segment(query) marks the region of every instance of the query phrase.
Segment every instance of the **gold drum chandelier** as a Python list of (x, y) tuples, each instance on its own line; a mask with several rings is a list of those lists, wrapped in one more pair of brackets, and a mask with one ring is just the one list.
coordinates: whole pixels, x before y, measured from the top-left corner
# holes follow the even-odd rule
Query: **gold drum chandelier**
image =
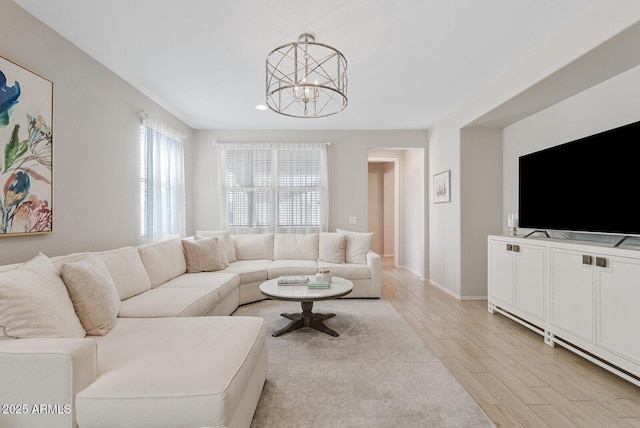
[(302, 118), (317, 118), (333, 115), (343, 110), (347, 104), (347, 62), (343, 54), (331, 46), (315, 42), (315, 38), (309, 34), (302, 34), (296, 42), (283, 45), (270, 52), (266, 59), (266, 104), (272, 110), (283, 115)]

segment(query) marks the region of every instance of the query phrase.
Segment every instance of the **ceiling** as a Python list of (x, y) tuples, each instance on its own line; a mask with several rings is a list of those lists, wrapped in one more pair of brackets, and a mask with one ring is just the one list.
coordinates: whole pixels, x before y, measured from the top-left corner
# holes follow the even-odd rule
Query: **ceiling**
[[(108, 0), (13, 0), (19, 5), (194, 129), (428, 129), (484, 86), (494, 81), (511, 66), (526, 56), (537, 44), (550, 37), (590, 5), (594, 0), (326, 0), (318, 2), (251, 0)], [(265, 102), (265, 57), (276, 46), (296, 41), (301, 33), (312, 33), (318, 42), (333, 46), (344, 54), (348, 62), (348, 105), (343, 112), (327, 118), (303, 119), (281, 116), (271, 111), (259, 111), (254, 107)]]

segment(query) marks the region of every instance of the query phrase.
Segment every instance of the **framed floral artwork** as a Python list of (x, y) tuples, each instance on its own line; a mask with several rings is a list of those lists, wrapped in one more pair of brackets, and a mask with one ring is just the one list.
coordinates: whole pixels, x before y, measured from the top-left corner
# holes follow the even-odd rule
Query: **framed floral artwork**
[(0, 55), (0, 236), (48, 233), (53, 231), (53, 146), (53, 82)]
[(450, 187), (450, 170), (448, 170), (437, 174), (433, 176), (434, 182), (433, 181), (434, 190), (434, 203), (451, 202)]

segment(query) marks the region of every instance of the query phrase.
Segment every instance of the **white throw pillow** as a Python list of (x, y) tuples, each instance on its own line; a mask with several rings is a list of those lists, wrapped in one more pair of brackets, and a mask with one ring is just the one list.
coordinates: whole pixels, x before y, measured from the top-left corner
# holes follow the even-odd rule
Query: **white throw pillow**
[(0, 273), (0, 328), (4, 328), (6, 336), (18, 338), (41, 338), (45, 337), (62, 338), (84, 338), (86, 334), (77, 316), (66, 288), (56, 269), (47, 257), (41, 254), (13, 270)]
[(217, 237), (204, 238), (192, 240), (182, 240), (186, 260), (187, 272), (191, 273), (196, 272), (210, 272), (224, 269), (229, 265), (224, 263), (226, 257), (226, 251), (223, 245), (219, 241)]
[(94, 336), (102, 336), (108, 333), (115, 325), (121, 302), (118, 293), (116, 286), (106, 266), (96, 255), (86, 254), (82, 259), (72, 262), (63, 264), (60, 269), (60, 274), (65, 284), (78, 317), (87, 334)]
[(345, 234), (331, 233), (328, 232), (324, 233), (320, 233), (319, 240), (319, 261), (341, 264), (346, 263), (346, 253), (347, 235)]
[(338, 234), (343, 234), (347, 236), (346, 253), (346, 263), (366, 264), (366, 255), (369, 250), (373, 232), (355, 232), (338, 229), (336, 229)]
[(210, 237), (215, 236), (219, 238), (222, 242), (227, 252), (228, 262), (232, 263), (238, 260), (236, 255), (236, 251), (234, 243), (231, 236), (229, 232), (225, 230), (220, 231), (196, 231), (196, 237)]

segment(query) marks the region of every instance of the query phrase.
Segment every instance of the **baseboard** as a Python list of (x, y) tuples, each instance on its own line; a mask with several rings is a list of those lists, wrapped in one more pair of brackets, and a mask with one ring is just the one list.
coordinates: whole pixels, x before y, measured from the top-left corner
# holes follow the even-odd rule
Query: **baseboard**
[(488, 300), (488, 296), (464, 296), (460, 299), (464, 301), (469, 300), (469, 301), (476, 300)]
[(419, 277), (421, 281), (426, 282), (428, 281), (428, 279), (421, 275), (417, 272), (405, 266), (402, 266), (402, 268), (410, 272)]
[(429, 279), (428, 282), (438, 288), (450, 295), (458, 300), (463, 300), (460, 295), (457, 294), (448, 289), (441, 285), (436, 282)]

